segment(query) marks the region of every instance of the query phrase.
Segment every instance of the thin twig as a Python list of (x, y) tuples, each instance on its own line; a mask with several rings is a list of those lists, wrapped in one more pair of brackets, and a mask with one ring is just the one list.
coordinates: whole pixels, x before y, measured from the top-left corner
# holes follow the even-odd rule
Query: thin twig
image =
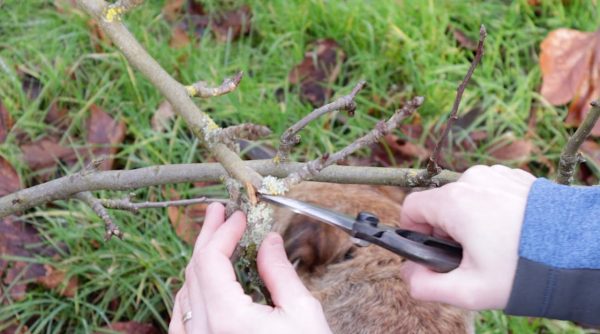
[(103, 205), (101, 201), (93, 196), (91, 192), (87, 191), (78, 193), (73, 197), (82, 201), (92, 208), (92, 209), (105, 223), (105, 240), (110, 240), (112, 236), (117, 236), (118, 238), (122, 238), (123, 234), (118, 227), (112, 220), (106, 209)]
[(250, 123), (244, 123), (238, 125), (230, 126), (221, 130), (216, 136), (218, 136), (217, 140), (231, 147), (235, 144), (237, 139), (255, 140), (271, 135), (271, 131), (267, 126), (258, 125)]
[[(76, 173), (56, 179), (0, 197), (0, 218), (26, 210), (49, 202), (71, 198), (77, 193), (87, 191), (111, 190), (118, 191), (131, 191), (136, 189), (159, 185), (208, 181), (218, 181), (227, 176), (227, 172), (220, 163), (198, 163), (196, 164), (177, 164), (156, 166), (127, 170), (100, 171), (88, 173)], [(424, 170), (420, 169), (346, 166), (330, 165), (309, 179), (315, 181), (348, 184), (359, 184), (392, 185), (402, 187), (422, 187), (429, 186), (430, 182), (425, 182), (418, 177)], [(295, 162), (276, 164), (270, 159), (263, 160), (243, 161), (244, 167), (249, 168), (263, 175), (270, 175), (280, 178), (285, 178), (291, 174), (300, 172), (307, 164)], [(462, 174), (450, 171), (443, 171), (432, 179), (433, 183), (441, 186), (448, 183), (455, 182)]]
[(424, 97), (416, 97), (402, 108), (396, 111), (392, 117), (386, 122), (381, 121), (368, 133), (341, 150), (333, 154), (326, 154), (321, 157), (309, 162), (299, 171), (288, 176), (284, 181), (288, 187), (309, 178), (313, 177), (326, 167), (335, 163), (351, 154), (357, 150), (379, 141), (379, 139), (396, 128), (402, 121), (413, 113), (423, 104)]
[(220, 86), (215, 87), (211, 87), (207, 85), (205, 81), (199, 81), (191, 85), (185, 87), (190, 97), (198, 97), (205, 98), (214, 97), (226, 94), (235, 90), (238, 86), (243, 76), (243, 72), (241, 71), (234, 76), (229, 78), (224, 79)]
[(279, 149), (275, 158), (275, 162), (282, 162), (286, 161), (290, 151), (293, 146), (299, 143), (300, 137), (297, 133), (304, 128), (307, 124), (325, 114), (337, 110), (347, 110), (351, 116), (353, 115), (356, 109), (356, 104), (354, 100), (358, 92), (363, 89), (367, 81), (361, 80), (357, 84), (353, 89), (350, 94), (341, 97), (335, 101), (314, 110), (299, 121), (286, 130), (281, 137)]
[(156, 202), (132, 202), (131, 200), (133, 196), (131, 195), (121, 199), (100, 199), (101, 204), (106, 208), (113, 209), (127, 210), (136, 213), (138, 213), (140, 209), (153, 208), (161, 208), (181, 206), (188, 206), (200, 203), (215, 202), (226, 204), (230, 201), (226, 199), (210, 198), (204, 197), (180, 200), (176, 200)]
[(480, 28), (480, 36), (475, 57), (468, 71), (463, 80), (457, 89), (457, 93), (455, 99), (450, 115), (445, 128), (440, 138), (435, 147), (427, 165), (427, 172), (423, 177), (426, 179), (430, 179), (442, 170), (439, 166), (441, 159), (441, 148), (453, 126), (454, 122), (458, 117), (458, 109), (466, 86), (470, 80), (473, 73), (480, 61), (484, 52), (484, 43), (487, 33), (484, 25), (482, 24)]
[(577, 151), (581, 145), (588, 136), (594, 127), (600, 117), (600, 100), (596, 100), (591, 103), (592, 107), (584, 120), (575, 132), (569, 139), (564, 149), (561, 154), (559, 163), (558, 174), (556, 180), (557, 183), (568, 185), (568, 184), (572, 183), (576, 165), (582, 160), (581, 154)]

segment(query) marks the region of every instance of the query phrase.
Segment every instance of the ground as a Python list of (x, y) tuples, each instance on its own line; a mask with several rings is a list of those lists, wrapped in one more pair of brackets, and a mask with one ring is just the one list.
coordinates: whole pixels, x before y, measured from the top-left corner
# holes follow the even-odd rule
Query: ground
[[(538, 64), (539, 44), (550, 30), (565, 27), (593, 32), (598, 26), (596, 1), (544, 1), (542, 5), (531, 5), (532, 1), (374, 1), (257, 1), (202, 1), (207, 12), (218, 12), (247, 4), (252, 12), (252, 32), (233, 41), (220, 42), (208, 30), (195, 40), (178, 48), (171, 47), (172, 25), (161, 14), (164, 1), (149, 1), (123, 19), (132, 32), (165, 69), (184, 84), (202, 80), (215, 84), (242, 69), (246, 74), (239, 88), (231, 94), (197, 102), (222, 126), (248, 121), (269, 126), (275, 134), (263, 142), (276, 146), (278, 134), (312, 109), (289, 83), (288, 74), (303, 58), (309, 44), (317, 39), (330, 38), (337, 42), (347, 57), (332, 85), (336, 97), (347, 93), (362, 78), (369, 84), (358, 96), (356, 115), (330, 126), (331, 118), (315, 122), (302, 132), (302, 142), (292, 155), (297, 160), (312, 158), (345, 145), (374, 126), (378, 119), (388, 116), (408, 98), (420, 94), (427, 100), (413, 123), (438, 134), (451, 108), (457, 86), (466, 72), (474, 53), (455, 39), (453, 31), (457, 29), (476, 41), (480, 24), (485, 24), (488, 32), (485, 55), (465, 93), (460, 111), (481, 110), (480, 116), (464, 126), (458, 137), (478, 131), (486, 135), (473, 150), (463, 154), (463, 164), (498, 162), (490, 154), (490, 147), (507, 138), (529, 141), (534, 148), (524, 157), (500, 161), (510, 166), (527, 167), (538, 176), (550, 177), (569, 132), (563, 123), (567, 107), (553, 107), (540, 96), (541, 72)], [(91, 105), (97, 105), (116, 119), (124, 121), (127, 132), (115, 159), (115, 168), (130, 169), (158, 164), (200, 162), (208, 158), (180, 119), (173, 122), (166, 131), (153, 131), (150, 120), (164, 98), (113, 48), (90, 31), (89, 17), (80, 11), (60, 10), (51, 1), (0, 1), (0, 99), (21, 132), (10, 134), (0, 146), (0, 154), (14, 166), (25, 186), (35, 183), (37, 176), (24, 161), (19, 144), (25, 137), (32, 142), (55, 130), (43, 121), (54, 102), (68, 110), (72, 121), (60, 134), (61, 143), (81, 146)], [(132, 320), (150, 323), (164, 331), (168, 326), (168, 316), (191, 249), (175, 233), (164, 210), (146, 210), (137, 215), (115, 211), (112, 215), (126, 233), (126, 239), (104, 243), (102, 222), (93, 212), (73, 200), (31, 210), (22, 217), (39, 228), (42, 241), (58, 250), (58, 259), (38, 258), (36, 262), (51, 263), (79, 281), (77, 292), (71, 299), (40, 287), (29, 288), (24, 299), (1, 305), (0, 324), (15, 316), (35, 333), (94, 332), (112, 322)], [(483, 312), (477, 319), (477, 331), (483, 333), (529, 332), (578, 333), (586, 331), (568, 322), (511, 317), (498, 312)], [(181, 196), (223, 196), (220, 185), (205, 186), (180, 185), (168, 187)], [(41, 82), (39, 96), (31, 98), (22, 88), (23, 72), (27, 72)], [(136, 192), (140, 198), (164, 198), (173, 193), (157, 187)], [(384, 160), (404, 166), (419, 166), (419, 159), (398, 159), (387, 147), (390, 157)], [(427, 131), (411, 141), (426, 147)], [(358, 156), (368, 158), (370, 153), (364, 150)], [(64, 167), (72, 172), (82, 166)], [(104, 198), (115, 194), (100, 192)], [(529, 116), (537, 116), (533, 126)]]

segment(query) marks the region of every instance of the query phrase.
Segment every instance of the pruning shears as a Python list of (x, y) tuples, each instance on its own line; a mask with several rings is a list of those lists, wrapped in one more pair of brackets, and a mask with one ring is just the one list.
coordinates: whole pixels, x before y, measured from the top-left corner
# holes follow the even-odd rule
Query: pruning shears
[(286, 197), (261, 194), (262, 198), (268, 202), (287, 208), (297, 213), (305, 215), (326, 223), (342, 230), (352, 237), (361, 241), (358, 245), (365, 246), (371, 243), (384, 248), (407, 259), (424, 265), (434, 271), (442, 273), (448, 272), (458, 267), (462, 258), (462, 249), (461, 245), (453, 241), (434, 237), (414, 231), (397, 228), (379, 223), (379, 218), (373, 214), (364, 211), (359, 213), (356, 218), (349, 217), (343, 214), (308, 203)]

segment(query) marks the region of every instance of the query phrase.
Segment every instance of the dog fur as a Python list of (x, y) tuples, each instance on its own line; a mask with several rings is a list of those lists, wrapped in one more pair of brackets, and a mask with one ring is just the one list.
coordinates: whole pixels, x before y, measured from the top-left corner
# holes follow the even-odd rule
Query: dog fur
[[(283, 236), (287, 253), (302, 280), (322, 305), (329, 324), (334, 333), (469, 333), (474, 331), (472, 312), (441, 304), (418, 301), (411, 298), (407, 284), (401, 279), (400, 274), (403, 258), (377, 246), (357, 247), (346, 234), (336, 228), (281, 208), (277, 208), (275, 230)], [(383, 224), (399, 225), (402, 201), (405, 194), (400, 188), (379, 186), (330, 184), (311, 182), (303, 182), (290, 191), (287, 196), (308, 202), (353, 216), (360, 211), (367, 211), (376, 214)]]

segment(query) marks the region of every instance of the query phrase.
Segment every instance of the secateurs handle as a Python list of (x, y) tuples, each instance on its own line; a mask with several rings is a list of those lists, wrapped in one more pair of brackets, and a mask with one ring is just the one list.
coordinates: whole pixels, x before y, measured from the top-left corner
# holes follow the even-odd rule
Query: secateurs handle
[(461, 245), (453, 241), (433, 237), (428, 235), (413, 231), (395, 228), (383, 224), (379, 225), (379, 219), (373, 214), (366, 212), (360, 212), (357, 216), (353, 229), (353, 233), (354, 237), (368, 241), (384, 248), (410, 260), (424, 265), (437, 272), (443, 273), (448, 272), (458, 267), (462, 259), (462, 249)]

